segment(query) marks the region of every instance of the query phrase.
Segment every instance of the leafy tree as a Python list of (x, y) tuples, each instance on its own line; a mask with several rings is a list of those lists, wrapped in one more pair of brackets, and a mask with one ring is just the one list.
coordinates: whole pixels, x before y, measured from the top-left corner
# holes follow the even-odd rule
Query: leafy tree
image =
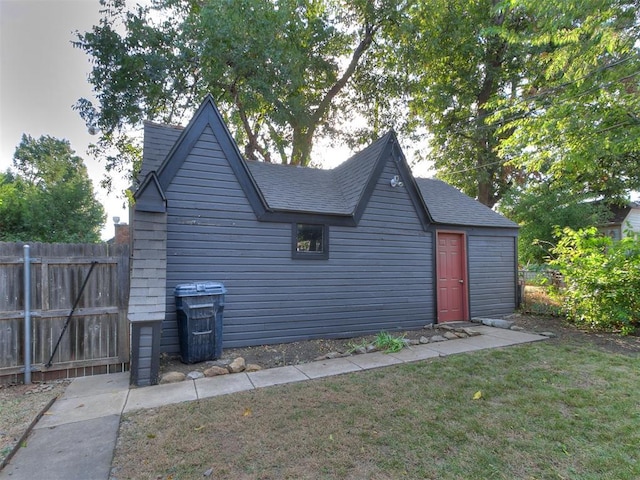
[(501, 125), (491, 120), (498, 99), (507, 99), (514, 95), (514, 88), (524, 75), (523, 46), (508, 42), (501, 34), (502, 29), (519, 30), (526, 19), (518, 9), (505, 7), (499, 0), (483, 0), (472, 2), (465, 0), (435, 0), (427, 2), (416, 2), (406, 15), (406, 22), (397, 29), (393, 41), (399, 58), (409, 71), (410, 115), (414, 125), (425, 125), (430, 135), (430, 152), (426, 157), (434, 162), (439, 177), (458, 187), (490, 208), (503, 196), (518, 174), (497, 152), (497, 146), (510, 134), (508, 130), (499, 130)]
[(35, 139), (29, 135), (23, 135), (21, 142), (15, 150), (13, 165), (15, 172), (8, 172), (0, 176), (0, 240), (7, 241), (76, 242), (98, 242), (100, 238), (100, 230), (105, 220), (104, 208), (95, 198), (92, 184), (82, 159), (75, 155), (68, 141), (46, 136)]
[(623, 199), (632, 190), (640, 188), (640, 127), (640, 20), (637, 0), (568, 0), (561, 2), (546, 0), (509, 0), (508, 6), (525, 8), (535, 20), (517, 31), (505, 29), (504, 34), (511, 44), (531, 46), (527, 59), (529, 74), (520, 86), (521, 93), (515, 101), (505, 102), (499, 116), (510, 134), (500, 146), (501, 155), (512, 160), (512, 164), (542, 175), (542, 180), (559, 189), (579, 195), (603, 196), (609, 199)]
[[(79, 34), (76, 45), (92, 57), (93, 69), (89, 79), (98, 94), (99, 106), (81, 98), (76, 107), (91, 129), (102, 132), (97, 151), (108, 155), (109, 148), (130, 146), (132, 139), (127, 135), (128, 128), (138, 126), (144, 118), (174, 124), (189, 115), (207, 93), (212, 93), (239, 145), (243, 145), (247, 158), (301, 165), (309, 165), (314, 141), (320, 136), (335, 133), (338, 116), (350, 114), (355, 108), (348, 93), (358, 88), (356, 72), (365, 59), (372, 60), (380, 30), (398, 14), (400, 1), (274, 0), (157, 0), (151, 7), (128, 11), (123, 0), (100, 0), (104, 7), (102, 20), (91, 31)], [(120, 155), (107, 156), (108, 169), (122, 163)]]
[(575, 230), (600, 224), (607, 220), (610, 211), (602, 204), (587, 201), (582, 197), (578, 197), (567, 191), (561, 191), (552, 187), (547, 183), (540, 183), (520, 190), (512, 189), (505, 195), (500, 204), (499, 210), (511, 219), (519, 223), (520, 227), (518, 242), (519, 262), (524, 265), (528, 264), (541, 265), (547, 262), (556, 243), (556, 233), (558, 228), (568, 227)]

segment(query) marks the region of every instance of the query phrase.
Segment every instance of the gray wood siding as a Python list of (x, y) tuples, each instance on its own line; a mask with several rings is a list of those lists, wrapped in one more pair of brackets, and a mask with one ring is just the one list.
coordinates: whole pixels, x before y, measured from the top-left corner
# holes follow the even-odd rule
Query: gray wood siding
[(480, 236), (469, 235), (468, 240), (468, 255), (470, 295), (470, 311), (471, 317), (482, 317), (496, 315), (512, 314), (516, 307), (516, 254), (515, 247), (517, 238), (508, 236), (503, 237), (486, 235)]
[(168, 207), (167, 228), (167, 317), (163, 324), (162, 351), (177, 352), (179, 347), (173, 291), (177, 284), (208, 280), (223, 282), (227, 290), (224, 315), (223, 348), (282, 342), (321, 337), (346, 337), (368, 332), (420, 327), (433, 321), (432, 236), (423, 230), (406, 190), (389, 186), (389, 179), (398, 172), (391, 161), (387, 164), (358, 227), (329, 227), (329, 260), (291, 260), (291, 223), (258, 222), (211, 129), (207, 128), (166, 190)]

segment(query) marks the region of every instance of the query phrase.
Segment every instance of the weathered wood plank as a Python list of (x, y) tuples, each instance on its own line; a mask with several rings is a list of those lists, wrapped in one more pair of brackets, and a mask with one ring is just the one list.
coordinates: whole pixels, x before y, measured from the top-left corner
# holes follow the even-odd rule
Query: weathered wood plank
[[(46, 244), (30, 243), (32, 299), (32, 364), (38, 369), (48, 362), (76, 299), (78, 304), (64, 334), (48, 371), (65, 370), (129, 362), (127, 307), (129, 284), (129, 245), (87, 244)], [(24, 328), (24, 286), (23, 243), (0, 243), (0, 376), (20, 373), (24, 368), (23, 348)], [(80, 291), (86, 279), (86, 287), (80, 296)], [(97, 263), (88, 278), (92, 263)]]

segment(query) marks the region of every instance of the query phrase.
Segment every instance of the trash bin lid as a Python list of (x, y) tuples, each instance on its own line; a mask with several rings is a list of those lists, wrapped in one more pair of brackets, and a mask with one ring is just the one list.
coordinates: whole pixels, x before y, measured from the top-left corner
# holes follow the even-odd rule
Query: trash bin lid
[(183, 284), (177, 285), (175, 288), (175, 296), (180, 297), (211, 295), (218, 295), (225, 294), (226, 290), (223, 284), (218, 282), (197, 282), (199, 283)]

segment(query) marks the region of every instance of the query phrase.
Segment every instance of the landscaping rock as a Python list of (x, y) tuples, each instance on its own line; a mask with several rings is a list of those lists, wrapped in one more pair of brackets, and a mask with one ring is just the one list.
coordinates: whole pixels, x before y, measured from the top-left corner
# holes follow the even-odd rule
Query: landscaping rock
[(429, 343), (429, 338), (424, 336), (422, 336), (421, 338), (420, 336), (419, 343), (421, 344), (425, 344)]
[(186, 378), (193, 380), (199, 379), (200, 378), (204, 378), (204, 373), (197, 371), (191, 371), (193, 372), (189, 372), (186, 376)]
[(212, 366), (205, 370), (204, 371), (204, 375), (207, 377), (212, 377), (221, 375), (225, 375), (229, 373), (229, 369), (218, 366)]
[(462, 328), (462, 331), (468, 335), (470, 337), (477, 336), (481, 335), (481, 333), (472, 329), (473, 328)]
[(433, 343), (447, 341), (447, 340), (448, 339), (443, 336), (439, 335), (435, 335), (430, 338), (430, 343)]
[(405, 343), (409, 346), (415, 346), (420, 344), (420, 340), (410, 339), (409, 340), (405, 340)]
[(500, 319), (489, 319), (485, 318), (480, 320), (485, 325), (498, 328), (509, 329), (513, 326), (514, 322)]
[(215, 366), (220, 367), (226, 368), (231, 362), (233, 360), (230, 358), (222, 358), (220, 359), (206, 362), (206, 366), (209, 367)]
[(159, 382), (160, 384), (164, 384), (175, 383), (183, 381), (186, 377), (184, 373), (178, 372), (172, 371), (174, 372), (169, 372), (163, 375), (162, 376)]
[(260, 365), (254, 364), (248, 364), (245, 369), (244, 371), (248, 373), (252, 372), (256, 372), (262, 370), (262, 368)]
[(524, 329), (525, 328), (515, 325), (513, 325), (510, 329), (510, 330), (515, 331), (523, 331)]
[(366, 347), (366, 353), (372, 353), (378, 351), (378, 349), (375, 345), (371, 344)]
[(366, 354), (367, 352), (367, 347), (365, 346), (358, 346), (354, 351), (354, 353), (361, 354)]
[(450, 331), (447, 331), (443, 333), (443, 337), (449, 340), (457, 339), (458, 337), (455, 333)]
[(227, 367), (230, 373), (239, 373), (245, 370), (246, 366), (244, 358), (240, 357), (237, 357), (239, 358), (234, 359)]
[(343, 356), (342, 353), (335, 351), (328, 353), (324, 356), (324, 359), (328, 359), (339, 358)]
[(438, 324), (436, 328), (440, 330), (451, 331), (455, 330), (458, 327), (452, 326), (454, 325), (442, 324)]
[(556, 336), (556, 334), (552, 332), (548, 331), (544, 331), (546, 332), (541, 332), (538, 334), (546, 337), (551, 338), (557, 337)]
[(456, 331), (455, 334), (458, 338), (467, 338), (469, 335), (462, 331)]

